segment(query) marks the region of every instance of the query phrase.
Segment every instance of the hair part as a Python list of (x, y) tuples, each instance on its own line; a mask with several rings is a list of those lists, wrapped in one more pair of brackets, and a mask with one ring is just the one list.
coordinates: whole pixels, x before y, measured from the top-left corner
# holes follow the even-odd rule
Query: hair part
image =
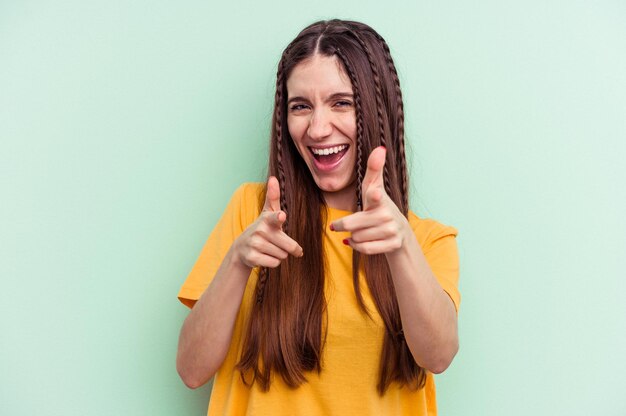
[[(383, 175), (385, 190), (404, 215), (408, 215), (408, 185), (404, 138), (404, 112), (399, 80), (388, 45), (380, 35), (364, 23), (336, 20), (316, 22), (304, 29), (284, 50), (277, 70), (275, 102), (272, 123), (268, 176), (277, 176), (280, 185), (281, 207), (291, 220), (283, 224), (284, 231), (303, 246), (306, 256), (301, 258), (289, 257), (276, 268), (261, 268), (241, 359), (237, 366), (245, 383), (258, 382), (262, 390), (270, 389), (272, 372), (279, 374), (288, 386), (295, 388), (306, 381), (305, 372), (321, 370), (321, 352), (324, 342), (323, 321), (326, 317), (326, 302), (324, 291), (326, 262), (322, 245), (323, 228), (326, 221), (326, 207), (323, 195), (297, 150), (289, 134), (287, 123), (287, 93), (286, 82), (295, 66), (314, 55), (336, 56), (352, 85), (356, 118), (356, 210), (362, 210), (362, 182), (367, 166), (367, 156), (378, 146), (386, 146), (387, 154)], [(384, 255), (363, 255), (353, 251), (353, 285), (360, 308), (371, 317), (373, 312), (366, 308), (360, 286), (359, 272), (364, 273), (366, 283), (385, 326), (385, 331), (379, 369), (378, 393), (382, 396), (393, 382), (416, 389), (424, 386), (427, 374), (414, 360), (403, 336), (401, 320), (391, 274)], [(263, 205), (264, 193), (259, 205)]]

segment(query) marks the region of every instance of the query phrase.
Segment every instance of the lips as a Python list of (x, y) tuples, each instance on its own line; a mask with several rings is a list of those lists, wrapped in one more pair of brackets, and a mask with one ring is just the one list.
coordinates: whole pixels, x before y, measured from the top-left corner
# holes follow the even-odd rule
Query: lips
[(326, 172), (331, 171), (337, 167), (349, 149), (349, 144), (340, 145), (321, 147), (309, 147), (309, 149), (314, 158), (314, 164), (318, 170)]

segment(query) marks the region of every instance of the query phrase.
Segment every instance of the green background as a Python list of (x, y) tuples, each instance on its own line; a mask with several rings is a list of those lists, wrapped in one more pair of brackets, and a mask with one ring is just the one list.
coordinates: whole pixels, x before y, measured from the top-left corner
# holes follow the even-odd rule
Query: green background
[(622, 302), (626, 264), (626, 163), (626, 3), (619, 1), (364, 2), (360, 1), (272, 2), (140, 1), (0, 1), (0, 256), (0, 415), (203, 415), (210, 389), (187, 390), (176, 374), (174, 361), (179, 328), (187, 312), (175, 296), (230, 195), (241, 182), (264, 179), (275, 69), (282, 49), (306, 25), (321, 18), (340, 17), (366, 21), (389, 41), (400, 73), (406, 104), (414, 212), (457, 227), (462, 265), (460, 327), (461, 350), (449, 370), (437, 377), (440, 415), (626, 415), (626, 308)]

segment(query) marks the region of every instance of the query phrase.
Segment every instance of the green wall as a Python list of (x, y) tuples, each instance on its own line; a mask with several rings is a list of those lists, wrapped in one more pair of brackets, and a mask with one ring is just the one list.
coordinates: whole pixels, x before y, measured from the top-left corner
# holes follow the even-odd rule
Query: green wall
[(406, 100), (414, 211), (458, 227), (462, 260), (460, 325), (461, 351), (450, 368), (437, 378), (441, 415), (626, 415), (626, 308), (621, 298), (626, 288), (626, 185), (626, 4), (622, 1), (361, 2), (351, 1), (213, 3), (204, 1), (0, 1), (0, 279), (0, 415), (203, 415), (210, 390), (187, 390), (177, 376), (174, 363), (178, 331), (187, 312), (175, 296), (232, 191), (242, 182), (263, 179), (275, 68), (282, 49), (304, 25), (321, 18), (342, 17), (366, 21), (387, 38), (398, 65)]

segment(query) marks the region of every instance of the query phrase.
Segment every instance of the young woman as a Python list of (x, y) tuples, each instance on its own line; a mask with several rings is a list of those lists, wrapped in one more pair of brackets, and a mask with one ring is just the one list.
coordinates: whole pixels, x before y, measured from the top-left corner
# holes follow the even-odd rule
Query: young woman
[(278, 67), (267, 184), (244, 184), (236, 191), (178, 295), (180, 300), (192, 309), (181, 330), (177, 360), (178, 371), (185, 384), (194, 389), (215, 376), (209, 407), (209, 415), (347, 415), (436, 415), (435, 389), (432, 374), (446, 370), (458, 350), (457, 313), (459, 303), (456, 229), (417, 216), (408, 210), (408, 184), (404, 142), (404, 114), (399, 80), (387, 44), (371, 27), (357, 22), (334, 20), (315, 23), (303, 30), (284, 51)]

